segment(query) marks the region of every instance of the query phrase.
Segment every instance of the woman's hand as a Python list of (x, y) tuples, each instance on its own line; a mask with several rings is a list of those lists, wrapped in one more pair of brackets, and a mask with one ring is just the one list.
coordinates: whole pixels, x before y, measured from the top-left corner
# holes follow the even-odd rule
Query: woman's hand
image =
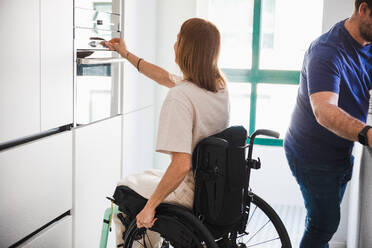
[(155, 216), (155, 209), (150, 207), (147, 204), (142, 211), (136, 216), (137, 228), (145, 227), (146, 228), (151, 228), (154, 224), (157, 219), (158, 218), (154, 218)]
[(143, 60), (139, 61), (142, 63), (138, 63), (140, 58), (133, 54), (129, 52), (126, 45), (124, 40), (120, 38), (115, 38), (111, 40), (102, 43), (104, 46), (109, 48), (109, 50), (113, 51), (117, 51), (122, 57), (126, 59), (135, 67), (142, 73), (151, 79), (157, 82), (161, 85), (163, 85), (169, 88), (174, 87), (175, 83), (171, 76), (171, 74), (162, 68)]
[(122, 56), (123, 56), (125, 59), (127, 55), (126, 55), (128, 51), (125, 42), (122, 38), (114, 38), (107, 42), (105, 42), (105, 46), (106, 46), (110, 49), (108, 50), (116, 51)]

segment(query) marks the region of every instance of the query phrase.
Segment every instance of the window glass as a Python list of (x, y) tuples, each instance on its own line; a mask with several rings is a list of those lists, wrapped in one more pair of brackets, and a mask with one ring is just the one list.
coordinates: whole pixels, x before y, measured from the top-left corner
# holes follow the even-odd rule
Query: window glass
[(280, 133), (280, 138), (283, 139), (288, 127), (293, 109), (295, 105), (297, 94), (298, 89), (298, 85), (284, 85), (266, 84), (262, 83), (257, 85), (257, 99), (256, 122), (256, 129), (269, 129)]
[(304, 54), (311, 42), (321, 35), (322, 27), (323, 5), (323, 0), (270, 0), (262, 0), (261, 28), (260, 47), (260, 61), (259, 65), (260, 69), (291, 70), (300, 70), (301, 68)]
[(106, 2), (95, 2), (93, 3), (94, 9), (95, 10), (101, 11), (105, 12), (112, 13), (112, 3), (110, 2), (104, 3)]
[(253, 0), (210, 0), (209, 9), (209, 20), (215, 24), (221, 33), (221, 51), (219, 63), (221, 68), (239, 68), (250, 69), (252, 60), (252, 47), (253, 13)]
[(249, 132), (250, 109), (251, 91), (251, 83), (233, 83), (228, 83), (228, 87), (230, 100), (230, 126), (235, 125), (240, 125), (244, 126), (247, 130)]

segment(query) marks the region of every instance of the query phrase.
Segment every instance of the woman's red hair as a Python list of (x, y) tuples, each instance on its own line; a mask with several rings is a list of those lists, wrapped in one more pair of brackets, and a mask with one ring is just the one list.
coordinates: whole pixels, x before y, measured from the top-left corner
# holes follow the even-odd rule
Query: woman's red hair
[(210, 22), (199, 18), (191, 18), (183, 23), (180, 30), (176, 57), (176, 61), (184, 75), (185, 79), (190, 81), (202, 88), (203, 88), (209, 91), (215, 92), (226, 87), (226, 82), (218, 66), (218, 61), (220, 50), (220, 34), (216, 26)]

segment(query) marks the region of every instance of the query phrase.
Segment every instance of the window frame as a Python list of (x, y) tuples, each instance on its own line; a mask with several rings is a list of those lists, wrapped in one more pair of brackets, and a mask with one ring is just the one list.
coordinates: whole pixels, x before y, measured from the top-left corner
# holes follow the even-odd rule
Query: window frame
[[(252, 58), (251, 69), (235, 69), (223, 68), (221, 69), (229, 82), (234, 83), (234, 82), (247, 83), (251, 84), (250, 112), (249, 135), (250, 135), (255, 131), (256, 125), (257, 94), (257, 84), (264, 83), (286, 85), (299, 85), (300, 71), (286, 70), (263, 70), (259, 68), (260, 54), (261, 22), (262, 6), (262, 0), (254, 0), (253, 24), (252, 45)], [(281, 136), (281, 139), (263, 138), (255, 138), (255, 144), (270, 146), (283, 146), (283, 140)]]

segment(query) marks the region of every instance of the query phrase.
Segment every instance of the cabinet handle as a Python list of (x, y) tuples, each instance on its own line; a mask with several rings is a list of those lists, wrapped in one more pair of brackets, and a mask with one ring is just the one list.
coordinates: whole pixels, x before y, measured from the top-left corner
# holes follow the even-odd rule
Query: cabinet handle
[(78, 64), (103, 64), (120, 63), (125, 61), (125, 59), (123, 58), (112, 57), (110, 58), (78, 58), (77, 61)]

